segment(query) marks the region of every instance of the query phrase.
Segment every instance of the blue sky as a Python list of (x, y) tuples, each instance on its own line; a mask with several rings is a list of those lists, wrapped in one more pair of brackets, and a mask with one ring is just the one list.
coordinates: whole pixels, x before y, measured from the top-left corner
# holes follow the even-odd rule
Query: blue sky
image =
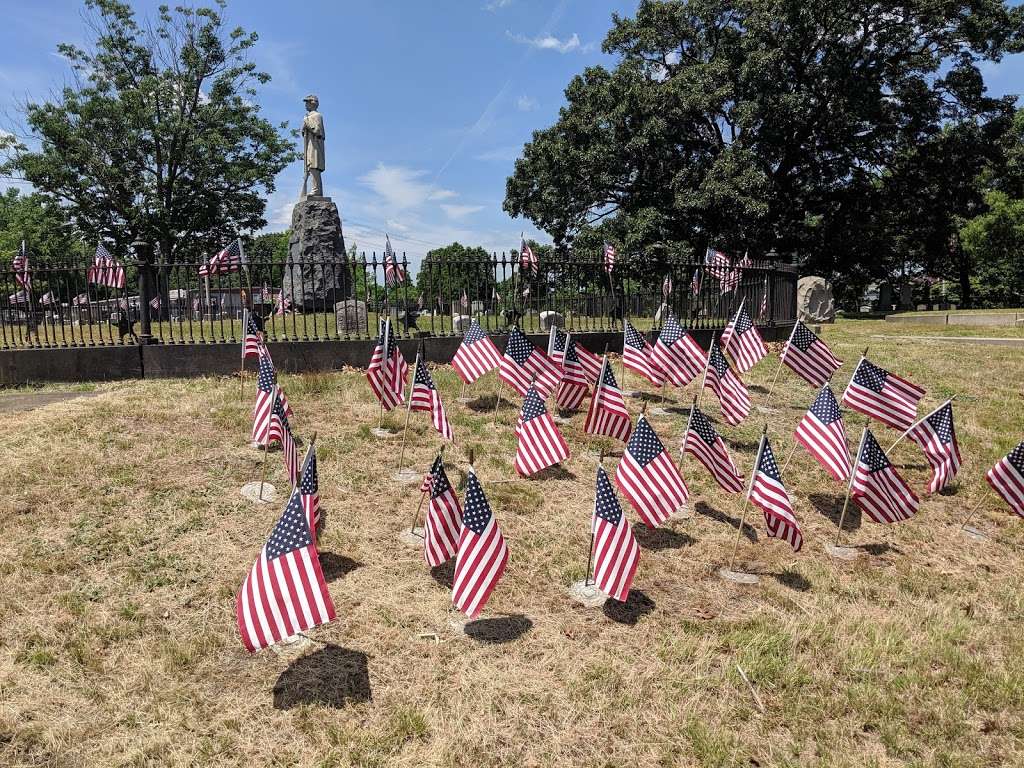
[[(543, 242), (550, 240), (527, 222), (511, 220), (502, 210), (505, 182), (517, 154), (534, 130), (553, 124), (570, 78), (595, 63), (615, 63), (599, 51), (613, 11), (631, 16), (637, 0), (377, 0), (373, 2), (314, 0), (296, 4), (272, 0), (230, 0), (227, 12), (229, 21), (261, 35), (252, 59), (273, 78), (259, 96), (265, 117), (297, 126), (303, 114), (302, 97), (311, 91), (319, 95), (327, 134), (325, 190), (340, 206), (347, 243), (356, 242), (361, 250), (380, 250), (387, 230), (395, 247), (417, 262), (427, 250), (456, 241), (493, 250), (516, 248), (521, 230)], [(17, 119), (17, 105), (28, 97), (39, 98), (64, 81), (68, 66), (55, 52), (59, 41), (82, 43), (84, 36), (80, 0), (6, 1), (0, 31), (0, 108), (8, 120)], [(277, 190), (267, 203), (268, 229), (285, 229), (302, 180), (301, 162), (281, 173)], [(986, 80), (994, 93), (1015, 92), (1024, 89), (1024, 56), (985, 66)], [(142, 12), (151, 12), (159, 2), (139, 0), (133, 4)]]

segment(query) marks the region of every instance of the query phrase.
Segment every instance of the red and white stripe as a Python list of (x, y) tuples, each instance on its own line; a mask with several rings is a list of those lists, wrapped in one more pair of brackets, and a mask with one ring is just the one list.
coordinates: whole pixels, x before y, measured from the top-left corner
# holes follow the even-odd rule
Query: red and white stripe
[(1024, 517), (1024, 471), (1020, 468), (1024, 467), (1024, 442), (1021, 442), (1013, 451), (994, 465), (986, 474), (986, 479), (989, 484), (1017, 515)]
[(464, 337), (452, 360), (452, 364), (462, 381), (468, 384), (472, 384), (486, 373), (499, 367), (501, 360), (501, 355), (493, 341), (483, 333), (475, 319), (471, 322), (471, 328)]
[(595, 387), (584, 425), (584, 433), (605, 436), (624, 441), (628, 440), (632, 427), (632, 421), (623, 397), (614, 380), (614, 376), (606, 358), (604, 358), (603, 371)]
[(714, 443), (710, 445), (698, 434), (691, 428), (685, 435), (683, 445), (683, 451), (693, 456), (709, 471), (716, 482), (723, 490), (732, 493), (738, 493), (742, 491), (743, 479), (729, 453), (722, 437), (716, 433)]
[(455, 491), (447, 480), (439, 484), (445, 488), (436, 497), (431, 493), (424, 525), (424, 559), (428, 566), (434, 568), (443, 564), (456, 555), (460, 536), (462, 509)]
[(873, 418), (895, 429), (902, 431), (908, 430), (916, 420), (918, 403), (925, 393), (924, 389), (896, 375), (881, 369), (886, 375), (881, 392), (877, 392), (856, 382), (857, 372), (864, 364), (871, 365), (866, 359), (862, 358), (843, 395), (842, 402), (850, 408)]
[[(802, 548), (803, 539), (801, 529), (795, 516), (791, 500), (785, 487), (766, 436), (764, 436), (761, 457), (755, 470), (749, 493), (749, 500), (763, 511), (768, 536), (786, 541), (796, 552)], [(766, 467), (766, 462), (770, 463), (770, 467)]]
[[(633, 456), (628, 443), (616, 470), (615, 482), (648, 527), (657, 528), (688, 501), (688, 488), (667, 450), (662, 446), (659, 455), (645, 465), (641, 465)], [(638, 419), (637, 429), (641, 429), (641, 423), (646, 421), (642, 414)], [(633, 431), (631, 442), (637, 438), (637, 430)]]
[(646, 379), (656, 387), (660, 388), (665, 377), (663, 372), (659, 369), (652, 356), (652, 350), (644, 337), (627, 320), (625, 324), (622, 360), (624, 366)]
[[(865, 446), (863, 441), (854, 472), (851, 487), (851, 497), (872, 521), (881, 524), (902, 522), (913, 516), (919, 508), (919, 498), (891, 464), (885, 468), (872, 472), (864, 459)], [(865, 429), (865, 439), (874, 442), (877, 450), (881, 451), (869, 430)]]
[(798, 320), (795, 325), (790, 337), (783, 349), (780, 358), (783, 363), (812, 386), (819, 387), (830, 381), (835, 372), (842, 367), (843, 361), (837, 358), (825, 342)]
[(799, 422), (794, 434), (795, 438), (825, 470), (840, 482), (847, 482), (850, 478), (852, 465), (844, 423), (841, 418), (828, 424), (822, 422), (810, 409)]
[(653, 345), (652, 356), (654, 362), (672, 384), (678, 387), (685, 387), (696, 377), (702, 373), (706, 363), (706, 354), (689, 333), (684, 331), (678, 339), (669, 344), (664, 344), (660, 335)]
[(733, 320), (724, 331), (721, 338), (721, 344), (723, 351), (728, 351), (735, 361), (739, 373), (745, 373), (751, 369), (761, 360), (767, 356), (767, 349), (761, 335), (742, 303)]
[[(640, 558), (640, 549), (627, 518), (614, 495), (614, 491), (603, 468), (599, 467), (594, 511), (592, 517), (594, 584), (613, 599), (623, 602), (627, 600)], [(614, 524), (597, 512), (600, 504), (613, 504), (619, 520)]]
[[(932, 473), (928, 488), (929, 493), (937, 493), (947, 486), (956, 476), (961, 465), (961, 457), (950, 413), (950, 431), (952, 439), (947, 444), (943, 441), (928, 417), (924, 418), (907, 433), (907, 437), (920, 446), (931, 467)], [(952, 407), (948, 402), (940, 408)]]
[[(516, 425), (517, 447), (514, 464), (516, 470), (522, 477), (528, 477), (568, 459), (570, 454), (566, 441), (557, 428), (538, 395), (528, 392), (523, 411)], [(528, 409), (535, 408), (538, 403), (543, 412), (538, 415), (530, 415)]]
[[(452, 600), (453, 606), (473, 620), (478, 617), (505, 570), (509, 555), (507, 546), (496, 519), (491, 511), (472, 467), (470, 467), (466, 493), (466, 501), (454, 575)], [(486, 514), (485, 523), (478, 533), (467, 522), (467, 515)], [(482, 503), (486, 511), (482, 512), (478, 506)]]

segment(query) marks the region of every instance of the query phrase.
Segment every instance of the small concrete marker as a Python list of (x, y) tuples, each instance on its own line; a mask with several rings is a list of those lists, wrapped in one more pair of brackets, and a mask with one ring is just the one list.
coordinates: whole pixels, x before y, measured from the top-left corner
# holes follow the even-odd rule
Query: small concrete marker
[(773, 408), (765, 406), (757, 405), (756, 409), (759, 413), (766, 414), (778, 413), (778, 409)]
[(969, 525), (966, 525), (961, 528), (962, 533), (969, 538), (976, 541), (988, 541), (990, 537), (979, 529)]
[(655, 406), (648, 409), (647, 413), (652, 416), (659, 417), (667, 417), (671, 415), (669, 411), (662, 407), (658, 406)]
[(271, 646), (272, 650), (280, 656), (291, 658), (300, 655), (314, 643), (305, 635), (300, 633), (286, 638)]
[(255, 481), (244, 484), (240, 491), (242, 496), (251, 501), (258, 504), (264, 504), (276, 502), (276, 488), (271, 484), (266, 482), (262, 483), (262, 496), (260, 493), (261, 482)]
[(718, 571), (719, 576), (726, 580), (741, 584), (751, 585), (759, 583), (759, 577), (755, 574), (735, 571), (724, 567)]
[(419, 549), (423, 548), (425, 535), (422, 527), (416, 527), (411, 530), (407, 528), (402, 530), (398, 536), (398, 540), (402, 543), (411, 548)]
[(830, 544), (825, 544), (823, 548), (826, 553), (835, 558), (845, 560), (853, 560), (857, 558), (859, 554), (858, 550), (848, 547)]
[(376, 437), (386, 439), (396, 437), (398, 433), (385, 428), (377, 427), (371, 428), (371, 433)]
[(595, 608), (603, 606), (608, 599), (608, 596), (597, 588), (595, 584), (589, 584), (582, 580), (574, 583), (569, 587), (568, 592), (570, 598), (588, 608)]
[(421, 479), (421, 475), (411, 468), (407, 467), (396, 471), (392, 474), (392, 478), (397, 482), (405, 484), (413, 484)]

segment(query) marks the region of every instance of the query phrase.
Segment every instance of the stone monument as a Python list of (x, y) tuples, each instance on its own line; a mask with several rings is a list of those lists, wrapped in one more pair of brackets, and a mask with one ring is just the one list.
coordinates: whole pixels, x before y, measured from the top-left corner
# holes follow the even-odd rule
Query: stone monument
[[(323, 196), (321, 173), (326, 167), (324, 145), (325, 135), (322, 115), (318, 112), (319, 102), (315, 95), (309, 95), (304, 100), (307, 112), (302, 126), (304, 169), (304, 179), (300, 201), (293, 207), (288, 258), (283, 277), (282, 294), (290, 303), (290, 309), (303, 312), (323, 311), (350, 297), (352, 282), (347, 259), (341, 220), (337, 207), (330, 198)], [(313, 184), (307, 195), (307, 185), (311, 180)]]
[(799, 278), (797, 286), (797, 316), (802, 322), (818, 324), (835, 322), (835, 305), (832, 287), (824, 278), (816, 276), (806, 276)]

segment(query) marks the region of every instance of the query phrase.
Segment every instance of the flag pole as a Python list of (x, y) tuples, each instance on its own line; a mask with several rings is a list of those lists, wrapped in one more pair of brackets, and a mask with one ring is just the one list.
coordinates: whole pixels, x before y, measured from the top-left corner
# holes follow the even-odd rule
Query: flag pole
[(794, 325), (785, 346), (784, 346), (776, 372), (769, 389), (765, 402), (765, 409), (769, 406), (784, 363), (785, 357), (787, 353), (797, 326), (798, 321)]
[(866, 437), (869, 421), (870, 420), (866, 419), (857, 453), (851, 469), (851, 474), (843, 507), (837, 529), (836, 542), (834, 547), (839, 547), (842, 530), (851, 495), (852, 487), (854, 480), (857, 466), (860, 460), (861, 454)]
[(245, 363), (245, 338), (247, 333), (248, 323), (248, 309), (243, 307), (242, 324), (242, 355), (240, 372), (239, 376), (240, 382), (240, 400), (244, 400), (244, 385)]
[(728, 567), (728, 571), (732, 571), (745, 522), (745, 517), (749, 502), (753, 484), (759, 469), (761, 458), (762, 457), (767, 435), (767, 424), (766, 422), (761, 438), (750, 481), (741, 514), (741, 517)]
[(697, 394), (696, 405), (699, 407), (702, 401), (703, 392), (705, 388), (706, 380), (710, 364), (710, 351), (715, 342), (715, 338), (717, 334), (713, 331), (706, 358), (705, 366), (700, 387)]
[(912, 431), (925, 420), (950, 403), (956, 398), (956, 394), (941, 404), (932, 411), (927, 414), (913, 423), (910, 428), (903, 432), (897, 439), (885, 452), (886, 458), (907, 436)]
[(686, 453), (685, 447), (687, 442), (693, 415), (693, 413), (697, 406), (697, 395), (694, 395), (692, 400), (691, 407), (687, 422), (686, 428), (683, 434), (683, 442), (680, 460), (678, 466), (678, 470), (682, 475), (683, 466), (685, 461)]
[[(588, 553), (588, 560), (585, 574), (584, 587), (590, 586), (590, 576), (592, 565), (592, 560), (595, 536), (593, 520), (593, 514), (592, 512), (590, 542), (590, 547)], [(603, 448), (600, 453), (599, 462), (599, 467), (603, 467), (606, 452)]]
[(799, 443), (794, 443), (794, 444), (784, 465), (781, 471), (784, 474), (790, 463), (794, 457), (798, 447)]
[[(385, 382), (387, 368), (390, 357), (389, 340), (390, 342), (390, 318), (387, 312), (387, 301), (385, 292), (385, 306), (386, 318), (384, 324), (383, 354), (384, 358), (381, 363), (381, 389), (383, 395), (383, 389)], [(383, 396), (381, 396), (378, 426), (378, 430), (383, 430), (384, 400)]]
[(732, 315), (732, 320), (727, 328), (731, 326), (732, 330), (726, 343), (722, 349), (723, 354), (727, 351), (730, 344), (735, 333), (735, 324), (739, 314), (742, 310), (745, 303), (745, 295), (741, 300), (740, 305)]
[[(415, 534), (415, 524), (417, 521), (424, 501), (428, 495), (432, 494), (433, 485), (431, 483), (431, 490), (429, 493), (421, 490), (421, 496), (418, 504), (416, 508), (410, 529), (410, 534)], [(442, 445), (438, 453), (438, 458), (442, 457), (444, 449), (444, 445)]]
[[(413, 387), (410, 387), (407, 408), (407, 412), (403, 434), (402, 444), (400, 454), (400, 460), (397, 468), (400, 472), (404, 465), (404, 456), (407, 440), (407, 436), (411, 413), (412, 392)], [(415, 370), (418, 370), (420, 359), (420, 349), (418, 349), (416, 355)], [(415, 387), (415, 371), (414, 373), (414, 385)]]
[(267, 459), (269, 451), (269, 440), (268, 438), (263, 447), (264, 452), (260, 485), (258, 496), (258, 500), (262, 500), (262, 493), (265, 482), (267, 469)]
[(961, 530), (966, 529), (968, 524), (975, 515), (987, 500), (991, 494), (991, 489), (986, 489), (986, 492), (975, 506), (971, 510), (967, 516), (963, 521), (961, 526)]

